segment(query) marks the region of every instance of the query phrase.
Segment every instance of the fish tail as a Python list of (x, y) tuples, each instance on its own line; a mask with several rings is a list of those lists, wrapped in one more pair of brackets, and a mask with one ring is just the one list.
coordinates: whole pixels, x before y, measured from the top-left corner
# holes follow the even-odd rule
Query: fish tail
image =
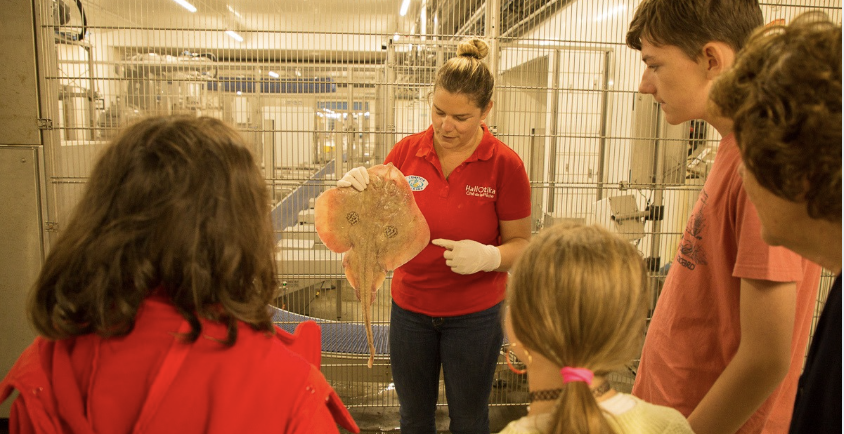
[(368, 367), (372, 368), (374, 361), (375, 350), (374, 343), (374, 337), (372, 329), (371, 314), (371, 307), (373, 294), (371, 287), (371, 279), (368, 273), (363, 273), (365, 277), (360, 281), (361, 301), (364, 315), (364, 319), (368, 348), (369, 346), (369, 353)]

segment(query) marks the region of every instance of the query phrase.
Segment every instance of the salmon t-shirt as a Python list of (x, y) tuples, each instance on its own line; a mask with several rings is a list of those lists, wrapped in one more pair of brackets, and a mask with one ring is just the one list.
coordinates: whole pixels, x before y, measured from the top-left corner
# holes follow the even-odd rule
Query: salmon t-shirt
[(770, 247), (761, 238), (761, 225), (755, 208), (748, 198), (737, 170), (740, 163), (740, 155), (733, 134), (723, 138), (710, 174), (700, 194), (686, 228), (676, 256), (671, 266), (647, 333), (633, 394), (651, 403), (673, 407), (688, 417), (724, 370), (735, 354), (740, 342), (740, 286), (742, 278), (797, 283), (796, 310), (790, 369), (784, 381), (741, 429), (739, 433), (787, 433), (808, 338), (821, 270), (819, 266), (782, 247)]

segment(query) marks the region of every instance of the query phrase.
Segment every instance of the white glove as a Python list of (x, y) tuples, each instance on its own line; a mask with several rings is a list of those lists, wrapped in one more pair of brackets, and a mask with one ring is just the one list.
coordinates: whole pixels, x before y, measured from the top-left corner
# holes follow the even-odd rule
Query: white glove
[(431, 243), (446, 249), (443, 255), (446, 260), (446, 264), (451, 268), (453, 272), (460, 274), (471, 274), (481, 271), (492, 271), (496, 269), (500, 266), (501, 256), (499, 249), (494, 246), (482, 244), (468, 239), (457, 241), (445, 239), (434, 239)]
[(337, 182), (337, 187), (353, 187), (359, 191), (363, 191), (369, 182), (369, 175), (367, 169), (363, 165), (350, 170), (339, 180)]

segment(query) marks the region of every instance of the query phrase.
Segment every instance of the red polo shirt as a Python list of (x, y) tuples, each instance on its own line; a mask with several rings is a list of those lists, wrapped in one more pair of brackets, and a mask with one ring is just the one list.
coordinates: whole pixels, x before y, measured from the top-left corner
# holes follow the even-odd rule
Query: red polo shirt
[[(433, 128), (407, 137), (396, 144), (384, 162), (392, 162), (408, 179), (416, 201), (430, 228), (432, 240), (439, 238), (455, 240), (471, 239), (482, 243), (496, 246), (500, 244), (499, 221), (516, 220), (530, 216), (531, 209), (529, 181), (522, 160), (513, 150), (497, 139), (482, 124), (484, 135), (475, 152), (445, 179), (439, 159), (433, 147)], [(480, 272), (469, 275), (456, 274), (446, 264), (443, 255), (444, 249), (429, 243), (415, 258), (394, 271), (391, 292), (394, 301), (404, 309), (432, 316), (454, 316), (482, 311), (502, 301), (504, 297), (507, 272)]]

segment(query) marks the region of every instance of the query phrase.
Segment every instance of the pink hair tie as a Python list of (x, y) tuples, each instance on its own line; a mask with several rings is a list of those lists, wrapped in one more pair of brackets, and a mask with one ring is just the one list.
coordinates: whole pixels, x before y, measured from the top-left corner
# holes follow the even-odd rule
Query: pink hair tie
[(571, 382), (580, 381), (584, 382), (591, 386), (594, 377), (594, 373), (590, 370), (585, 368), (563, 367), (560, 371), (561, 375), (563, 379), (563, 384)]

